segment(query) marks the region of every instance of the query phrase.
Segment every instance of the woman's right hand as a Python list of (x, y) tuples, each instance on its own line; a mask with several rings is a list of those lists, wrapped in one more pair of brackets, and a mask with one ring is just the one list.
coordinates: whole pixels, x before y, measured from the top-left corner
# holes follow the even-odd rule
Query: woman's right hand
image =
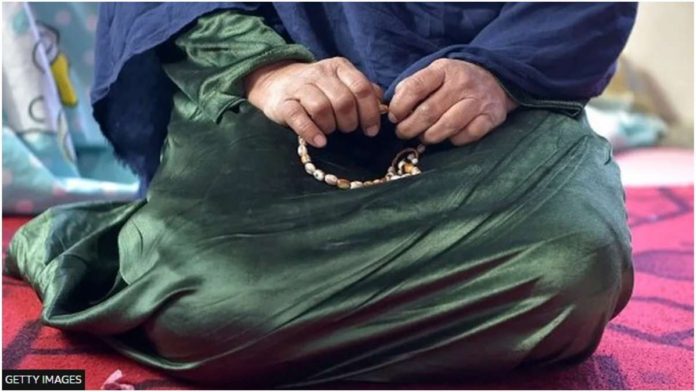
[(374, 136), (379, 132), (380, 120), (379, 106), (382, 96), (382, 89), (371, 82), (345, 58), (337, 57), (313, 63), (281, 62), (262, 67), (249, 74), (245, 79), (245, 87), (248, 101), (261, 110), (273, 121), (281, 125), (288, 126), (315, 148), (326, 146), (326, 136), (337, 129), (343, 132), (353, 132), (359, 125), (368, 136)]

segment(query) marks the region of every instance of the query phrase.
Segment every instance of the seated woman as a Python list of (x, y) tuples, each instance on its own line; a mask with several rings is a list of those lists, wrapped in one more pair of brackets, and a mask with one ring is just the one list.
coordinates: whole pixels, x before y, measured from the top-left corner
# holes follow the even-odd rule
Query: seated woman
[[(11, 242), (6, 271), (29, 280), (44, 301), (43, 321), (60, 329), (97, 334), (124, 355), (177, 376), (216, 386), (293, 387), (350, 381), (397, 383), (463, 380), (580, 361), (593, 353), (609, 320), (624, 308), (632, 291), (631, 247), (619, 174), (608, 143), (592, 131), (583, 117), (583, 104), (605, 88), (634, 21), (635, 3), (498, 4), (452, 3), (284, 3), (102, 4), (94, 99), (95, 115), (119, 156), (142, 177), (146, 196), (139, 202), (72, 205), (51, 209), (25, 226)], [(404, 148), (410, 161), (396, 166), (405, 176), (384, 173)], [(380, 102), (388, 103), (388, 113), (380, 116)]]

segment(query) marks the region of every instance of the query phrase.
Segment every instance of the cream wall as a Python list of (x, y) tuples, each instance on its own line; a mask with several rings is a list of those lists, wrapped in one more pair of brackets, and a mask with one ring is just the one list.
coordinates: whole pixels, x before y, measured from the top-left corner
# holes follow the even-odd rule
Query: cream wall
[(641, 70), (647, 72), (656, 82), (664, 95), (666, 103), (674, 112), (677, 122), (674, 126), (681, 128), (681, 132), (693, 132), (694, 86), (694, 52), (693, 3), (644, 3), (640, 2), (638, 10), (638, 15), (634, 29), (623, 54), (630, 62)]

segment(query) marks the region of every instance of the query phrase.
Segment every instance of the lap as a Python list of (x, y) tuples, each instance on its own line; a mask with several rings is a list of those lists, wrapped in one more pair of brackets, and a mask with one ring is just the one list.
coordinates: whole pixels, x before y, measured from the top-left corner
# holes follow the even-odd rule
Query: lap
[[(594, 313), (615, 313), (624, 305), (630, 290), (630, 245), (619, 175), (607, 142), (594, 134), (583, 121), (544, 111), (517, 111), (504, 125), (479, 142), (460, 148), (431, 148), (421, 158), (422, 175), (381, 185), (348, 191), (327, 187), (304, 173), (296, 154), (296, 139), (287, 129), (277, 126), (244, 102), (237, 110), (227, 112), (219, 123), (210, 122), (192, 108), (177, 104), (160, 167), (152, 183), (146, 202), (114, 224), (123, 225), (109, 240), (119, 247), (100, 247), (101, 252), (115, 252), (123, 285), (95, 309), (86, 308), (51, 321), (67, 328), (85, 329), (85, 321), (98, 333), (125, 332), (137, 327), (152, 344), (149, 353), (134, 346), (120, 350), (164, 368), (214, 369), (221, 364), (264, 377), (261, 361), (252, 367), (250, 358), (281, 356), (304, 363), (303, 370), (320, 374), (326, 355), (345, 364), (334, 369), (338, 374), (348, 374), (352, 366), (370, 368), (370, 360), (357, 353), (373, 351), (382, 361), (422, 350), (437, 352), (436, 346), (456, 339), (492, 314), (501, 323), (511, 314), (539, 308), (534, 299), (550, 299), (555, 312), (579, 295), (593, 295), (608, 302)], [(321, 164), (333, 171), (369, 177), (392, 157), (357, 141), (353, 151), (350, 144), (318, 155)], [(517, 329), (539, 328), (544, 320), (522, 323)]]
[[(206, 146), (206, 153), (195, 152), (184, 161), (197, 163), (195, 170), (183, 171), (176, 162), (176, 152), (163, 163), (162, 171), (152, 184), (151, 201), (161, 197), (177, 199), (178, 186), (169, 190), (159, 182), (183, 184), (195, 194), (183, 200), (204, 200), (195, 211), (197, 223), (188, 222), (189, 228), (168, 240), (173, 244), (197, 238), (206, 244), (206, 268), (197, 269), (207, 288), (156, 322), (180, 330), (180, 320), (193, 309), (212, 308), (216, 314), (234, 314), (233, 320), (247, 324), (233, 326), (259, 337), (275, 333), (265, 341), (294, 341), (297, 346), (335, 348), (336, 338), (353, 347), (368, 343), (382, 334), (397, 333), (431, 317), (444, 316), (453, 310), (431, 311), (436, 308), (471, 306), (495, 288), (507, 287), (514, 291), (522, 282), (536, 280), (535, 294), (573, 296), (592, 292), (603, 299), (610, 291), (605, 308), (614, 308), (620, 291), (625, 293), (630, 249), (619, 176), (607, 142), (595, 135), (582, 121), (543, 111), (524, 111), (514, 114), (506, 124), (485, 139), (468, 147), (433, 149), (422, 156), (422, 175), (378, 186), (347, 191), (331, 188), (306, 175), (297, 159), (295, 137), (286, 129), (274, 125), (250, 107), (242, 107), (238, 113), (229, 112), (218, 126), (192, 133), (189, 121), (172, 122), (172, 142), (185, 147), (193, 137)], [(321, 164), (350, 173), (371, 174), (360, 167), (351, 167), (350, 158), (361, 159), (355, 154), (337, 149), (335, 161), (330, 154), (323, 154)], [(221, 322), (219, 316), (188, 324), (196, 331)], [(195, 342), (186, 352), (209, 352), (214, 340), (208, 346)], [(171, 226), (188, 219), (185, 212), (173, 215)], [(357, 336), (352, 328), (375, 328), (374, 333)], [(195, 274), (187, 259), (177, 269)], [(248, 345), (251, 335), (239, 336), (239, 345)], [(302, 326), (318, 331), (308, 336)], [(188, 211), (182, 202), (175, 210)], [(235, 298), (233, 307), (224, 298)], [(233, 255), (234, 262), (222, 255)], [(208, 173), (201, 179), (196, 173)]]
[[(238, 113), (229, 112), (218, 125), (199, 119), (181, 118), (172, 122), (169, 144), (162, 166), (151, 187), (147, 205), (134, 220), (156, 218), (189, 238), (222, 236), (208, 243), (222, 246), (239, 241), (254, 245), (254, 258), (283, 259), (290, 248), (299, 252), (294, 263), (278, 263), (277, 268), (290, 269), (308, 259), (327, 260), (351, 251), (383, 253), (414, 242), (439, 244), (444, 249), (455, 244), (466, 246), (516, 247), (556, 235), (580, 234), (598, 246), (610, 240), (629, 244), (622, 190), (617, 165), (612, 161), (610, 147), (605, 140), (595, 135), (583, 121), (544, 111), (523, 111), (513, 114), (507, 123), (479, 142), (462, 148), (443, 148), (426, 152), (421, 160), (422, 174), (382, 185), (347, 191), (339, 190), (318, 182), (304, 172), (296, 154), (296, 139), (287, 129), (274, 125), (253, 108), (243, 106)], [(324, 167), (366, 174), (364, 167), (350, 167), (350, 153), (339, 153), (334, 157), (324, 154), (320, 163)], [(176, 243), (177, 238), (153, 229), (153, 235)]]

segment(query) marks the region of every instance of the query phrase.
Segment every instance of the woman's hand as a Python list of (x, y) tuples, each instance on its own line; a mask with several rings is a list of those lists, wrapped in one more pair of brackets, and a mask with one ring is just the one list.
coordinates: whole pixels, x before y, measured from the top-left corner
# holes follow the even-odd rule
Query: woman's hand
[(400, 138), (407, 139), (419, 136), (424, 143), (438, 143), (448, 139), (455, 145), (463, 145), (480, 139), (505, 120), (508, 112), (518, 106), (505, 92), (491, 73), (479, 66), (465, 61), (450, 59), (440, 59), (397, 84), (394, 97), (389, 106), (389, 117), (392, 122), (397, 124), (397, 134)]
[(263, 111), (266, 116), (276, 123), (290, 127), (310, 144), (316, 147), (323, 147), (326, 143), (326, 135), (337, 129), (343, 132), (353, 132), (359, 125), (369, 137), (376, 135), (379, 131), (380, 120), (379, 105), (382, 95), (381, 89), (372, 83), (346, 59), (338, 57), (311, 63), (282, 62), (259, 68), (245, 78), (245, 86), (249, 102)]

